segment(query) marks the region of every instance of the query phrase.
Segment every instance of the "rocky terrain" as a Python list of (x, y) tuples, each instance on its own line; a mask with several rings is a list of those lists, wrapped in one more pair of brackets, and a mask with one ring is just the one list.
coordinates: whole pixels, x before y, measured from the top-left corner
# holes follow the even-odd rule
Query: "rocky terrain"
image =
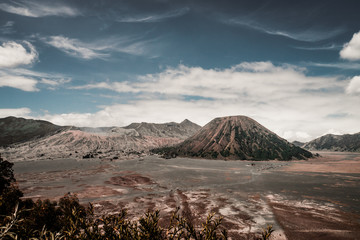
[(326, 150), (333, 151), (354, 152), (360, 152), (360, 133), (355, 133), (357, 134), (352, 134), (338, 135), (328, 134), (313, 140), (305, 144), (304, 147), (305, 148), (309, 150)]
[[(135, 123), (123, 128), (122, 127), (104, 128), (88, 128), (66, 127), (60, 127), (44, 121), (40, 121), (12, 118), (13, 121), (7, 124), (3, 124), (3, 129), (11, 129), (3, 132), (7, 133), (13, 128), (14, 122), (19, 121), (24, 123), (18, 128), (15, 136), (28, 133), (28, 129), (33, 129), (31, 132), (33, 137), (28, 141), (12, 141), (13, 144), (0, 148), (0, 153), (7, 159), (14, 161), (21, 160), (52, 159), (61, 158), (98, 158), (115, 159), (132, 155), (138, 156), (148, 151), (149, 149), (177, 144), (193, 134), (201, 127), (187, 120), (180, 123), (166, 123), (162, 124), (144, 123), (139, 124)], [(37, 136), (37, 127), (40, 123), (46, 125), (42, 128), (44, 133), (40, 132)], [(54, 131), (50, 131), (45, 135), (47, 129), (55, 129)]]
[(275, 159), (281, 160), (302, 159), (312, 157), (311, 153), (286, 141), (275, 134), (251, 118), (244, 116), (232, 116), (228, 117), (216, 118), (207, 124), (194, 135), (178, 145), (174, 147), (158, 149), (154, 152), (159, 152), (171, 157), (175, 155), (193, 157), (197, 157), (219, 159), (268, 160)]

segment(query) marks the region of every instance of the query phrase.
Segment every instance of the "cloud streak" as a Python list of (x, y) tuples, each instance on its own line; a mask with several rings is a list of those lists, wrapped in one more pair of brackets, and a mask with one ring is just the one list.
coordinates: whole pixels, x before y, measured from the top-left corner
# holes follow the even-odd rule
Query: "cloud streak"
[(59, 35), (60, 36), (41, 37), (40, 39), (47, 44), (58, 49), (63, 52), (70, 56), (78, 58), (87, 60), (96, 59), (106, 59), (110, 57), (112, 52), (120, 52), (133, 55), (141, 55), (145, 54), (145, 50), (144, 45), (146, 45), (145, 41), (137, 41), (133, 39), (129, 38), (121, 37), (111, 37), (88, 43), (81, 41), (77, 39), (70, 38)]
[(8, 4), (9, 3), (0, 3), (0, 10), (11, 13), (23, 16), (36, 18), (49, 16), (53, 16), (72, 17), (80, 15), (79, 11), (75, 9), (65, 5), (63, 5), (57, 2), (51, 2), (51, 4), (45, 1), (39, 2), (41, 1), (33, 1), (30, 0), (26, 1), (12, 1)]
[(318, 67), (331, 68), (336, 68), (344, 70), (358, 70), (360, 67), (360, 63), (352, 62), (351, 63), (345, 62), (341, 62), (327, 63), (323, 63), (309, 62), (305, 65)]
[(0, 32), (3, 34), (11, 34), (15, 32), (14, 28), (13, 30), (14, 23), (15, 25), (14, 21), (8, 21), (2, 26), (0, 26)]
[(24, 91), (31, 92), (39, 91), (39, 90), (36, 86), (37, 82), (36, 80), (31, 78), (20, 76), (2, 75), (4, 76), (0, 76), (0, 87), (10, 87), (19, 89)]
[(131, 23), (147, 23), (160, 22), (166, 20), (170, 18), (174, 18), (182, 16), (189, 12), (190, 8), (184, 7), (186, 8), (183, 8), (158, 14), (157, 14), (138, 15), (119, 18), (117, 20), (118, 22)]
[(61, 36), (51, 36), (47, 38), (43, 38), (43, 41), (48, 44), (62, 51), (71, 56), (79, 58), (85, 59), (104, 58), (109, 56), (109, 54), (100, 52), (104, 49), (99, 48), (96, 46), (89, 44), (84, 43), (79, 40), (75, 39), (73, 39)]
[(232, 25), (245, 27), (251, 29), (264, 33), (271, 35), (280, 36), (294, 40), (298, 41), (307, 42), (315, 42), (328, 39), (336, 36), (344, 32), (344, 29), (340, 28), (335, 28), (331, 30), (318, 28), (314, 27), (310, 27), (305, 29), (299, 29), (295, 30), (287, 29), (283, 27), (282, 28), (274, 26), (269, 26), (265, 24), (259, 22), (259, 20), (252, 19), (248, 19), (230, 18), (222, 17), (221, 20), (224, 23)]

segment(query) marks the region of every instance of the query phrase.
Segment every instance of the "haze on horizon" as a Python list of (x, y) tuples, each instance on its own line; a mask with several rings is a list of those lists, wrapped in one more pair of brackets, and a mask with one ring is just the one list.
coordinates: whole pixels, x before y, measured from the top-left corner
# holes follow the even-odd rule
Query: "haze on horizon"
[(55, 124), (96, 127), (105, 126), (124, 126), (133, 122), (180, 122), (186, 118), (202, 126), (217, 116), (247, 115), (287, 140), (307, 141), (327, 133), (345, 134), (360, 132), (360, 18), (358, 1), (325, 0), (292, 2), (283, 0), (277, 1), (221, 1), (140, 0), (106, 1), (84, 0), (80, 1), (2, 0), (0, 4), (0, 117), (14, 116), (47, 120)]

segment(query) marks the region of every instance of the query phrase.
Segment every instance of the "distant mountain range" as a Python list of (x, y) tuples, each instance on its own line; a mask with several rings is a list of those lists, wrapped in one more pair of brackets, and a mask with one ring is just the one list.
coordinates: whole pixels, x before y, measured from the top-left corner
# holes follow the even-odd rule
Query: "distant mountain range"
[(303, 147), (309, 150), (322, 150), (337, 151), (356, 152), (360, 152), (360, 133), (355, 133), (357, 134), (352, 134), (338, 135), (328, 134), (321, 137), (315, 139), (309, 142), (304, 144)]
[(185, 119), (182, 123), (173, 123), (175, 122), (161, 124), (149, 123), (133, 123), (126, 127), (107, 127), (99, 128), (77, 127), (70, 126), (64, 127), (58, 126), (46, 121), (9, 117), (0, 119), (0, 135), (1, 137), (0, 152), (6, 159), (20, 160), (75, 157), (80, 158), (85, 157), (114, 158), (126, 156), (130, 154), (139, 154), (153, 148), (173, 145), (179, 143), (192, 135), (202, 127)]
[(192, 122), (187, 119), (186, 119), (180, 123), (171, 122), (169, 123), (160, 124), (141, 122), (143, 123), (133, 123), (123, 128), (128, 129), (132, 129), (136, 130), (139, 134), (146, 136), (163, 137), (170, 137), (182, 139), (184, 140), (190, 136), (191, 136), (201, 128), (200, 126)]
[(171, 122), (162, 124), (154, 123), (133, 123), (124, 127), (105, 127), (97, 128), (66, 126), (58, 126), (46, 121), (9, 117), (0, 119), (0, 152), (5, 159), (14, 160), (45, 159), (52, 158), (80, 158), (95, 157), (109, 159), (127, 156), (134, 154), (148, 154), (151, 149), (155, 149), (154, 152), (163, 154), (167, 157), (181, 156), (219, 159), (284, 160), (309, 158), (313, 156), (308, 150), (353, 151), (360, 152), (360, 133), (355, 134), (337, 135), (328, 134), (307, 143), (297, 142), (289, 143), (254, 120), (245, 116), (218, 117), (202, 127), (186, 119), (180, 123)]
[(194, 135), (183, 142), (175, 146), (157, 149), (155, 151), (170, 157), (176, 155), (188, 157), (198, 157), (218, 159), (268, 160), (275, 159), (281, 160), (300, 159), (305, 159), (314, 156), (309, 152), (294, 145), (281, 138), (251, 118), (244, 116), (232, 116), (228, 117), (216, 118), (207, 124)]

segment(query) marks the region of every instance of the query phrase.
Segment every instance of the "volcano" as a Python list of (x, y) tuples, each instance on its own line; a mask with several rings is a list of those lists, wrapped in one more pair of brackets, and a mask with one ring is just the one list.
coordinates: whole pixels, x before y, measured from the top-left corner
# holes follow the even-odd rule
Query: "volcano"
[(196, 157), (218, 159), (249, 160), (280, 160), (303, 159), (309, 158), (313, 156), (310, 152), (305, 150), (290, 143), (269, 130), (251, 118), (244, 116), (229, 116), (227, 117), (216, 118), (207, 124), (194, 135), (178, 145), (171, 147), (156, 150), (155, 152), (163, 153), (171, 156), (175, 155), (187, 157)]

